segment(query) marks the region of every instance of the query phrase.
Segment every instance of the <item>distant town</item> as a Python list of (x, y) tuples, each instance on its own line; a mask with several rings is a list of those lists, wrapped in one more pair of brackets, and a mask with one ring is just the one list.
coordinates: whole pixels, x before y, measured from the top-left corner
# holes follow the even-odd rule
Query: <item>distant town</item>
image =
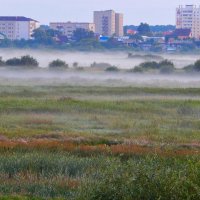
[(146, 23), (142, 23), (138, 26), (132, 25), (124, 25), (124, 15), (121, 13), (117, 13), (113, 10), (99, 11), (94, 11), (93, 18), (93, 22), (72, 22), (68, 21), (64, 22), (50, 22), (49, 25), (41, 25), (39, 21), (29, 18), (21, 16), (0, 16), (0, 47), (13, 47), (22, 48), (31, 47), (29, 48), (45, 47), (49, 46), (57, 48), (82, 50), (103, 49), (128, 49), (161, 52), (170, 52), (198, 50), (200, 47), (200, 7), (193, 5), (181, 5), (176, 8), (176, 25), (162, 25), (152, 26)]

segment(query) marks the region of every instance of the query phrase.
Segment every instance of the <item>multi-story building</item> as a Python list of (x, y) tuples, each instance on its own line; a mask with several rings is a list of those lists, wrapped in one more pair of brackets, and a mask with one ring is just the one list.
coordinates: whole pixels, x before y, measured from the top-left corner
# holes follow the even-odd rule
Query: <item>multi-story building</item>
[(187, 5), (185, 6), (179, 6), (176, 11), (176, 28), (179, 29), (190, 29), (191, 31), (191, 37), (193, 38), (200, 39), (200, 7), (198, 7), (194, 5)]
[(30, 18), (23, 17), (17, 16), (12, 16), (14, 17), (8, 16), (0, 16), (0, 33), (1, 33), (6, 36), (7, 39), (14, 40), (19, 40), (23, 39), (27, 40), (32, 39), (32, 35), (34, 30), (38, 28), (39, 28), (39, 22)]
[(94, 21), (96, 29), (96, 33), (106, 36), (110, 36), (114, 35), (119, 36), (123, 36), (123, 14), (118, 13), (114, 13), (116, 12), (112, 10), (107, 10), (105, 11), (94, 11)]
[(123, 24), (123, 14), (119, 13), (116, 13), (115, 16), (115, 32), (117, 36), (123, 36), (124, 35)]
[(54, 22), (50, 23), (50, 25), (51, 30), (52, 29), (57, 30), (63, 33), (63, 35), (68, 36), (66, 37), (71, 38), (73, 36), (73, 32), (78, 29), (80, 28), (83, 29), (90, 31), (95, 32), (95, 24), (93, 23), (87, 23), (71, 22)]

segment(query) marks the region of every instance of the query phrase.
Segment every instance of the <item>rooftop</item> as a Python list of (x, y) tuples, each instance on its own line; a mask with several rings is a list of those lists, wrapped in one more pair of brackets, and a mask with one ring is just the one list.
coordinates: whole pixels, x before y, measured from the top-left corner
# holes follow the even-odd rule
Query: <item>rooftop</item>
[(50, 24), (95, 24), (92, 22), (73, 22), (70, 21), (66, 22), (50, 22)]
[(181, 36), (189, 37), (191, 33), (191, 29), (185, 29), (187, 28), (183, 29), (176, 29), (173, 33), (172, 35), (176, 37)]
[(39, 22), (35, 20), (30, 18), (27, 18), (23, 16), (0, 16), (0, 21), (32, 21)]

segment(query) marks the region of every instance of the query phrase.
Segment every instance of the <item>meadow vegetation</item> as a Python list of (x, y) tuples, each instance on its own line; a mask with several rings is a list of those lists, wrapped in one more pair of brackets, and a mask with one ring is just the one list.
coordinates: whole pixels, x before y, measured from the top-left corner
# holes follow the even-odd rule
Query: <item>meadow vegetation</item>
[(20, 86), (2, 85), (0, 89), (0, 199), (55, 199), (84, 200), (104, 200), (161, 199), (165, 200), (174, 199), (199, 199), (200, 181), (199, 164), (200, 152), (200, 103), (199, 99), (200, 89), (196, 88), (145, 88), (123, 87), (101, 87), (95, 86), (87, 87), (63, 85), (40, 85), (34, 86), (28, 85)]

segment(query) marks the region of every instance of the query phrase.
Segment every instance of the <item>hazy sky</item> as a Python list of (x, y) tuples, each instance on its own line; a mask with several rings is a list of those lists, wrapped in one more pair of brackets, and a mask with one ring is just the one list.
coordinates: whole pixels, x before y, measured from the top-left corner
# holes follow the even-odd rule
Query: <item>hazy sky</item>
[(51, 21), (68, 21), (93, 22), (93, 11), (95, 10), (114, 9), (115, 11), (124, 13), (124, 18), (125, 24), (138, 24), (141, 22), (146, 22), (152, 24), (175, 24), (175, 9), (178, 5), (183, 4), (200, 4), (200, 0), (0, 0), (1, 5), (0, 8), (0, 15), (12, 15), (25, 16), (33, 18), (39, 21), (43, 24), (47, 24)]

